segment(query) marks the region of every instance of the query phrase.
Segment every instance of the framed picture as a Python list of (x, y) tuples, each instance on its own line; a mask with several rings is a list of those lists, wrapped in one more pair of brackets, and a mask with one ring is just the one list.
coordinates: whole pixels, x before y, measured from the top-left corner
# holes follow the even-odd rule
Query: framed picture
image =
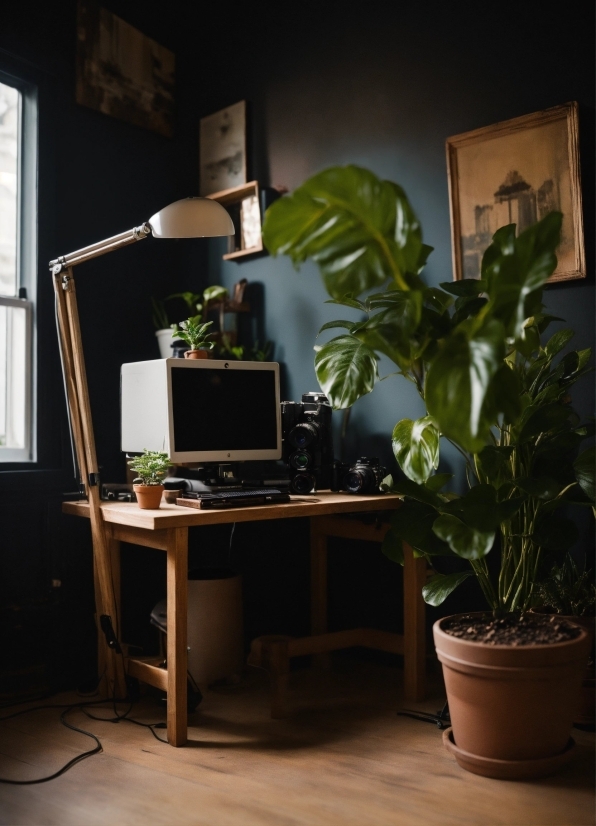
[(241, 101), (200, 120), (200, 144), (199, 148), (200, 174), (200, 195), (205, 196), (247, 184), (246, 117), (246, 101)]
[(454, 279), (479, 278), (482, 257), (495, 231), (506, 224), (516, 223), (518, 234), (553, 210), (563, 212), (562, 239), (557, 251), (558, 265), (549, 282), (582, 278), (586, 276), (578, 138), (578, 104), (573, 102), (448, 138), (446, 144), (450, 199)]
[(170, 137), (173, 133), (175, 58), (174, 54), (92, 0), (79, 0), (77, 26), (76, 102), (111, 116)]

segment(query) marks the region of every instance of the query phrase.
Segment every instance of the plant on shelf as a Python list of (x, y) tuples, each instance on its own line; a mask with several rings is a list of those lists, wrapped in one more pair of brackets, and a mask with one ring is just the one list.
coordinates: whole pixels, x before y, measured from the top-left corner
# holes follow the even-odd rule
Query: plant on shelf
[[(424, 403), (426, 414), (417, 420), (401, 419), (392, 432), (393, 452), (405, 478), (387, 481), (387, 488), (405, 497), (403, 507), (396, 511), (382, 548), (387, 556), (403, 565), (404, 544), (440, 568), (440, 557), (459, 557), (469, 562), (467, 570), (434, 575), (422, 591), (427, 602), (438, 606), (466, 577), (475, 576), (498, 624), (512, 624), (506, 615), (529, 608), (540, 599), (535, 587), (543, 549), (566, 549), (578, 538), (574, 523), (556, 512), (565, 505), (594, 506), (594, 448), (576, 456), (580, 443), (594, 433), (591, 425), (582, 425), (570, 404), (569, 388), (588, 371), (590, 349), (562, 353), (574, 332), (560, 329), (544, 345), (540, 339), (555, 318), (544, 311), (542, 289), (555, 268), (562, 216), (555, 211), (518, 235), (514, 224), (498, 229), (482, 259), (481, 278), (427, 285), (421, 274), (432, 248), (423, 243), (420, 224), (401, 186), (354, 166), (326, 169), (268, 208), (262, 234), (270, 254), (286, 253), (297, 266), (310, 257), (319, 267), (331, 303), (355, 311), (357, 318), (329, 321), (319, 331), (338, 330), (342, 333), (316, 349), (315, 368), (321, 387), (335, 408), (348, 408), (379, 382), (378, 362), (383, 355), (396, 365), (394, 373), (413, 383)], [(438, 471), (441, 438), (448, 440), (462, 456), (469, 490), (464, 494), (444, 491), (452, 476)], [(492, 576), (486, 557), (494, 546), (500, 549), (500, 566)], [(556, 739), (562, 751), (569, 729), (562, 714)], [(515, 755), (540, 756), (539, 737), (535, 749), (513, 748)], [(435, 627), (435, 639), (443, 645), (443, 629)], [(461, 735), (472, 753), (477, 744)]]
[(214, 322), (201, 323), (196, 317), (180, 322), (179, 328), (173, 330), (172, 337), (180, 339), (190, 346), (190, 350), (185, 352), (185, 358), (207, 358), (207, 351), (213, 349), (215, 343), (209, 339), (214, 335), (207, 330)]
[(218, 306), (222, 308), (225, 301), (228, 297), (228, 291), (225, 287), (214, 285), (206, 288), (202, 293), (196, 293), (189, 291), (171, 294), (164, 299), (151, 298), (153, 323), (156, 329), (156, 335), (160, 343), (160, 349), (163, 357), (168, 357), (170, 353), (171, 339), (171, 330), (178, 329), (178, 322), (171, 322), (169, 313), (166, 305), (172, 302), (184, 302), (190, 318), (197, 322), (205, 322), (209, 310)]
[(137, 475), (133, 482), (134, 491), (140, 508), (147, 509), (159, 508), (161, 497), (164, 489), (163, 481), (167, 475), (169, 468), (172, 466), (167, 453), (145, 449), (142, 454), (131, 459), (128, 464)]

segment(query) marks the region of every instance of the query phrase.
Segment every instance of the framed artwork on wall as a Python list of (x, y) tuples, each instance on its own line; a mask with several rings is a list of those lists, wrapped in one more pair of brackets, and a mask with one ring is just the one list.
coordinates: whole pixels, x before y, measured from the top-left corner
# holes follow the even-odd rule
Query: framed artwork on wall
[(175, 54), (99, 5), (95, 0), (79, 0), (77, 18), (76, 102), (111, 116), (169, 137), (173, 136), (174, 103)]
[(584, 278), (586, 273), (578, 137), (578, 107), (576, 101), (448, 138), (446, 144), (449, 185), (454, 279), (479, 278), (482, 257), (495, 231), (506, 224), (516, 223), (518, 234), (553, 210), (563, 212), (562, 239), (557, 251), (558, 265), (549, 282)]
[(200, 195), (204, 196), (242, 186), (247, 182), (246, 101), (241, 101), (201, 119), (200, 126), (199, 163), (200, 169)]

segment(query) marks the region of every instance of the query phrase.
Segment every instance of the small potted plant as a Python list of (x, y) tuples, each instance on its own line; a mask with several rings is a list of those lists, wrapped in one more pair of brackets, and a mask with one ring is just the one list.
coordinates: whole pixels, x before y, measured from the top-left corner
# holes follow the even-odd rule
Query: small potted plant
[(137, 476), (134, 480), (133, 487), (139, 507), (143, 509), (159, 509), (164, 488), (163, 481), (171, 465), (167, 453), (149, 450), (145, 449), (142, 454), (133, 458), (128, 463)]
[[(432, 248), (423, 243), (420, 224), (402, 188), (390, 181), (382, 181), (366, 170), (351, 166), (326, 170), (268, 208), (262, 233), (269, 252), (288, 254), (297, 265), (310, 257), (318, 264), (331, 302), (357, 312), (358, 318), (329, 321), (320, 330), (339, 329), (340, 334), (316, 349), (315, 370), (321, 387), (336, 409), (345, 409), (376, 387), (380, 356), (387, 357), (418, 391), (427, 411), (419, 420), (402, 419), (392, 433), (393, 452), (405, 477), (388, 481), (388, 488), (404, 497), (403, 506), (395, 512), (383, 546), (386, 555), (403, 565), (404, 543), (441, 570), (441, 557), (467, 560), (468, 569), (433, 576), (422, 590), (427, 603), (437, 606), (467, 577), (475, 577), (491, 610), (485, 614), (449, 617), (434, 624), (434, 639), (445, 678), (452, 724), (446, 745), (465, 769), (488, 776), (515, 778), (540, 776), (554, 771), (570, 755), (570, 731), (589, 646), (587, 633), (561, 619), (531, 616), (543, 550), (566, 550), (578, 536), (575, 524), (556, 512), (570, 505), (589, 507), (594, 505), (594, 448), (576, 456), (580, 443), (594, 433), (590, 426), (581, 424), (570, 403), (569, 388), (589, 370), (590, 349), (561, 354), (574, 332), (560, 329), (544, 344), (540, 338), (554, 318), (543, 311), (542, 289), (556, 268), (562, 215), (555, 211), (519, 234), (514, 224), (498, 229), (483, 257), (481, 277), (429, 286), (420, 275)], [(452, 474), (437, 473), (441, 438), (447, 440), (462, 454), (468, 487), (465, 494), (443, 491)], [(485, 560), (493, 548), (501, 556), (497, 577)]]
[(185, 321), (181, 322), (178, 329), (174, 330), (172, 334), (172, 338), (178, 338), (184, 341), (189, 345), (190, 349), (184, 353), (185, 358), (196, 359), (201, 359), (208, 358), (208, 351), (214, 348), (214, 342), (209, 340), (214, 334), (207, 332), (213, 322), (200, 323), (196, 318), (190, 318)]

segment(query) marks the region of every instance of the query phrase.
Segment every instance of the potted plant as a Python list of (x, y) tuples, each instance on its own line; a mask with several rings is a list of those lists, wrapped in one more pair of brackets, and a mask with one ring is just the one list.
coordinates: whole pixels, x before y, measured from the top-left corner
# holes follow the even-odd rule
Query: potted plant
[(208, 310), (212, 307), (223, 304), (228, 295), (228, 291), (225, 287), (214, 285), (206, 288), (202, 293), (195, 293), (191, 291), (186, 291), (169, 295), (164, 299), (157, 299), (152, 297), (153, 322), (156, 329), (161, 358), (167, 358), (171, 356), (171, 348), (172, 330), (177, 330), (178, 324), (170, 322), (165, 303), (178, 300), (184, 302), (191, 317), (197, 321), (205, 321)]
[(167, 453), (149, 450), (145, 449), (142, 454), (133, 458), (128, 463), (137, 476), (134, 480), (133, 488), (140, 509), (159, 509), (164, 488), (163, 481), (167, 474), (171, 464)]
[(172, 338), (178, 338), (184, 341), (189, 345), (190, 349), (184, 353), (185, 358), (196, 359), (208, 358), (208, 351), (214, 348), (214, 342), (209, 340), (214, 334), (208, 332), (208, 328), (212, 325), (213, 322), (200, 323), (196, 318), (190, 318), (180, 323), (179, 328), (174, 330), (172, 334)]
[[(331, 302), (351, 309), (359, 317), (328, 322), (320, 330), (340, 329), (342, 334), (316, 349), (315, 367), (321, 387), (336, 408), (346, 408), (375, 387), (381, 354), (395, 363), (397, 373), (414, 384), (426, 406), (426, 415), (415, 421), (403, 419), (391, 434), (395, 457), (406, 478), (386, 481), (390, 489), (404, 495), (404, 506), (396, 512), (382, 550), (403, 565), (403, 542), (439, 567), (441, 556), (467, 559), (467, 570), (433, 576), (423, 591), (426, 601), (437, 606), (467, 577), (476, 576), (492, 612), (488, 617), (468, 618), (464, 630), (488, 622), (477, 643), (455, 636), (446, 619), (434, 625), (438, 656), (443, 660), (455, 740), (449, 744), (467, 769), (496, 776), (526, 776), (547, 772), (565, 758), (574, 707), (567, 699), (578, 691), (588, 639), (581, 631), (569, 639), (544, 642), (547, 629), (538, 632), (539, 644), (490, 644), (509, 628), (530, 629), (548, 622), (518, 614), (532, 607), (543, 547), (563, 547), (575, 538), (574, 524), (556, 513), (563, 504), (593, 505), (593, 449), (574, 459), (579, 443), (593, 433), (589, 426), (581, 426), (569, 403), (568, 388), (587, 371), (590, 350), (576, 351), (559, 357), (573, 332), (560, 330), (543, 345), (540, 338), (554, 318), (543, 311), (542, 288), (554, 270), (562, 216), (553, 212), (517, 236), (515, 224), (499, 229), (484, 256), (481, 278), (428, 286), (420, 276), (432, 248), (423, 243), (420, 225), (402, 188), (354, 166), (326, 170), (268, 208), (262, 233), (269, 252), (288, 254), (297, 265), (310, 257), (318, 264)], [(464, 495), (443, 491), (452, 475), (437, 473), (441, 437), (451, 442), (464, 458), (468, 489)], [(500, 547), (500, 566), (495, 579), (485, 559), (493, 547)], [(453, 686), (453, 663), (466, 660), (467, 677)], [(524, 690), (538, 687), (538, 699), (523, 699)], [(491, 684), (491, 657), (501, 677)], [(519, 682), (508, 684), (502, 674), (516, 675)], [(523, 734), (521, 723), (530, 723), (529, 733)], [(569, 684), (561, 690), (562, 674)]]

